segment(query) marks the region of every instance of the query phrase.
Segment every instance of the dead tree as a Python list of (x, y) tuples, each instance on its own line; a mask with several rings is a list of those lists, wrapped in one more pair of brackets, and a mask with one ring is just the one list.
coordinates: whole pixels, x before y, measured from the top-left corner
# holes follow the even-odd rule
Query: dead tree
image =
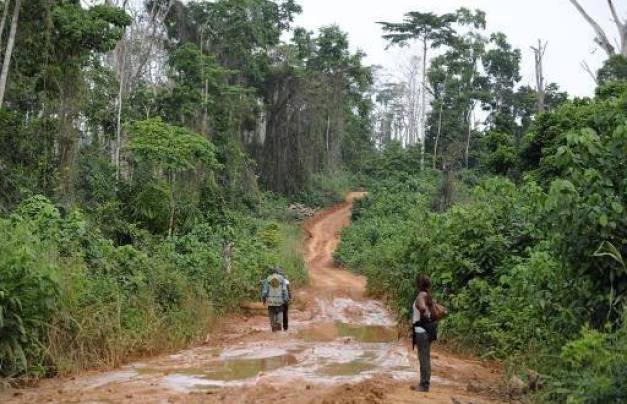
[[(605, 31), (601, 27), (585, 10), (579, 3), (577, 0), (569, 0), (573, 5), (594, 30), (596, 35), (595, 42), (610, 56), (616, 55), (616, 50)], [(620, 54), (625, 57), (627, 57), (627, 20), (623, 21), (619, 18), (613, 0), (607, 0), (608, 5), (613, 19), (618, 29), (620, 38)]]
[(544, 43), (538, 38), (538, 47), (531, 47), (534, 53), (535, 63), (536, 94), (537, 100), (537, 112), (541, 113), (545, 111), (545, 95), (546, 89), (545, 82), (543, 74), (543, 59), (546, 49), (548, 43)]

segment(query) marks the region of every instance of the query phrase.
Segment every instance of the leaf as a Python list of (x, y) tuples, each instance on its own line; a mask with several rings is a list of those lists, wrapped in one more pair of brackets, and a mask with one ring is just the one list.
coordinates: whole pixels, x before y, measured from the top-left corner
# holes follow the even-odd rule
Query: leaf
[(625, 264), (623, 260), (622, 256), (619, 250), (611, 243), (607, 241), (603, 241), (599, 246), (593, 255), (593, 256), (598, 257), (606, 256), (610, 257), (620, 264), (625, 270)]
[(599, 218), (599, 224), (604, 227), (606, 227), (608, 224), (608, 218), (606, 214), (602, 214)]
[(616, 201), (611, 202), (611, 206), (614, 212), (618, 213), (616, 214), (620, 214), (623, 212), (623, 208), (622, 204)]

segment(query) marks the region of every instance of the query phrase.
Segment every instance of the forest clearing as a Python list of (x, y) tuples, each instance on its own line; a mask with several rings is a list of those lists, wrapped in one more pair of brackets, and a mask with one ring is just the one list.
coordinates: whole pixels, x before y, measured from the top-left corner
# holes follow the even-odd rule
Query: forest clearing
[(0, 0), (0, 402), (157, 402), (468, 403), (501, 402), (627, 403), (627, 3), (623, 0), (578, 0), (507, 2), (495, 0), (391, 0), (387, 2), (303, 0)]

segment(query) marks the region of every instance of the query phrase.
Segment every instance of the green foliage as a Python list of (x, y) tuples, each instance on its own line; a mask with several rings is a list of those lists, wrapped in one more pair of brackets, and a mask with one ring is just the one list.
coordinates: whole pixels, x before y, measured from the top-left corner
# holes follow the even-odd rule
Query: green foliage
[[(537, 368), (547, 381), (547, 388), (539, 398), (563, 402), (620, 402), (625, 400), (625, 301), (627, 297), (625, 211), (627, 202), (624, 157), (627, 153), (625, 121), (625, 94), (619, 85), (593, 99), (568, 102), (552, 112), (538, 116), (521, 154), (528, 170), (517, 184), (501, 177), (484, 178), (478, 183), (471, 173), (463, 173), (462, 193), (468, 195), (440, 214), (431, 210), (435, 180), (430, 187), (415, 187), (411, 184), (428, 183), (425, 173), (391, 176), (371, 188), (368, 197), (358, 203), (353, 216), (354, 224), (346, 230), (337, 254), (339, 260), (368, 277), (369, 292), (387, 297), (400, 316), (406, 317), (415, 294), (414, 280), (418, 274), (430, 274), (434, 283), (433, 293), (450, 309), (450, 315), (442, 325), (443, 338), (465, 347), (470, 347), (487, 357), (510, 358), (521, 367), (527, 366)], [(480, 160), (488, 171), (506, 175), (519, 162), (513, 137), (508, 133), (490, 132), (483, 138)], [(473, 187), (469, 193), (463, 189), (465, 185)]]
[(621, 55), (614, 55), (607, 60), (604, 64), (602, 68), (597, 72), (597, 79), (600, 85), (606, 84), (610, 82), (616, 82), (623, 81), (627, 80), (627, 58)]
[(622, 327), (614, 333), (604, 333), (586, 328), (582, 330), (580, 338), (570, 342), (562, 348), (560, 358), (565, 368), (559, 372), (560, 377), (552, 381), (552, 388), (542, 397), (548, 401), (557, 401), (573, 403), (617, 403), (627, 401), (627, 327), (624, 321)]
[(196, 168), (198, 163), (204, 163), (210, 168), (215, 168), (217, 164), (213, 145), (207, 140), (196, 134), (184, 128), (168, 125), (157, 118), (133, 123), (131, 130), (132, 135), (129, 149), (137, 156), (140, 161), (144, 160), (170, 173), (174, 173), (181, 170)]
[(515, 167), (517, 163), (517, 151), (512, 136), (501, 132), (490, 132), (481, 139), (481, 149), (484, 154), (480, 160), (482, 165), (484, 165), (488, 172), (498, 175), (508, 175)]
[(43, 241), (34, 231), (37, 227), (20, 217), (15, 217), (13, 222), (4, 218), (0, 221), (0, 376), (12, 376), (28, 371), (41, 375), (45, 372), (46, 349), (42, 342), (46, 341), (48, 326), (55, 310), (59, 293), (58, 284), (54, 277), (57, 270), (55, 252), (48, 242)]
[[(9, 218), (0, 220), (0, 232), (2, 255), (0, 285), (0, 360), (2, 375), (9, 376), (27, 374), (39, 376), (72, 371), (97, 364), (116, 365), (134, 355), (182, 346), (204, 335), (216, 315), (237, 309), (242, 300), (257, 298), (259, 281), (269, 267), (281, 264), (296, 286), (306, 281), (304, 266), (299, 252), (301, 236), (297, 227), (277, 223), (273, 219), (253, 218), (240, 212), (227, 214), (222, 225), (196, 224), (185, 235), (174, 235), (167, 240), (140, 230), (132, 230), (132, 243), (117, 247), (77, 210), (63, 215), (45, 197), (37, 196), (22, 203)], [(223, 247), (228, 240), (234, 243), (231, 272), (227, 273)]]

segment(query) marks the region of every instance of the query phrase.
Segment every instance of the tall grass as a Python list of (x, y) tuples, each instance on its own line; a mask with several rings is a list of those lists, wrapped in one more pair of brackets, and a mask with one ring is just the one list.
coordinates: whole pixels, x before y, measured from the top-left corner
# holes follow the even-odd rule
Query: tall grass
[[(307, 277), (301, 255), (302, 234), (299, 227), (263, 217), (254, 218), (242, 212), (229, 212), (225, 225), (198, 224), (187, 234), (163, 238), (135, 229), (132, 244), (117, 246), (99, 231), (98, 226), (85, 220), (79, 212), (72, 212), (64, 216), (46, 199), (38, 197), (24, 202), (10, 219), (0, 219), (0, 376), (43, 376), (72, 373), (86, 368), (115, 367), (134, 358), (177, 349), (204, 338), (218, 317), (236, 311), (243, 300), (258, 299), (260, 281), (271, 266), (280, 265), (286, 269), (288, 277), (297, 284), (306, 282)], [(229, 239), (235, 246), (230, 271), (225, 264), (224, 245)]]

